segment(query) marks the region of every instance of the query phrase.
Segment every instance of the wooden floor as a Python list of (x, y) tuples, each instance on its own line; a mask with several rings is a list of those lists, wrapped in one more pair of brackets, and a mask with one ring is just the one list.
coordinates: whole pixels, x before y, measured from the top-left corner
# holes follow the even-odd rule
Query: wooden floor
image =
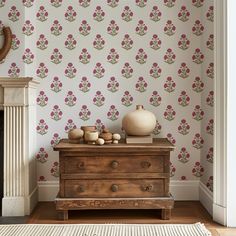
[(55, 208), (54, 202), (43, 202), (39, 203), (35, 210), (29, 218), (27, 223), (38, 224), (64, 224), (87, 223), (138, 223), (154, 224), (167, 223), (194, 223), (199, 222), (204, 223), (207, 228), (211, 231), (213, 236), (236, 236), (236, 230), (226, 228), (214, 222), (211, 217), (199, 202), (195, 201), (190, 201), (186, 202), (176, 202), (174, 210), (173, 209), (171, 220), (160, 220), (160, 210), (101, 210), (93, 211), (95, 210), (79, 211), (69, 211), (69, 220), (65, 221), (57, 220), (57, 214)]

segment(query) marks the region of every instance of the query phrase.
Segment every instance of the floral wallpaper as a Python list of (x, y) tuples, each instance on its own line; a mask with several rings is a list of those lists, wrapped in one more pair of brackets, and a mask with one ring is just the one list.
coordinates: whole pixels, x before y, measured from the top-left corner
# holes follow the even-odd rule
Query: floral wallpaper
[(15, 75), (16, 77), (20, 75), (24, 75), (25, 73), (24, 63), (22, 59), (22, 56), (24, 52), (25, 46), (25, 40), (23, 35), (22, 30), (19, 26), (23, 26), (25, 15), (24, 6), (21, 1), (8, 1), (0, 0), (0, 47), (2, 47), (3, 40), (2, 31), (3, 26), (10, 26), (13, 34), (13, 40), (12, 44), (11, 49), (8, 55), (8, 58), (0, 62), (0, 76), (4, 76)]
[(57, 144), (60, 139), (66, 137), (69, 130), (82, 125), (96, 125), (99, 130), (107, 126), (112, 132), (121, 132), (121, 120), (126, 113), (135, 109), (136, 104), (143, 104), (146, 109), (151, 111), (156, 115), (157, 121), (153, 136), (158, 137), (166, 137), (176, 146), (176, 150), (171, 154), (170, 172), (172, 179), (183, 181), (201, 179), (212, 191), (213, 131), (213, 84), (214, 70), (213, 51), (214, 47), (213, 38), (213, 0), (73, 0), (52, 0), (48, 1), (40, 0), (0, 0), (0, 29), (5, 25), (11, 26), (14, 34), (11, 53), (8, 58), (0, 63), (0, 76), (16, 77), (30, 75), (40, 80), (37, 99), (37, 126), (33, 132), (37, 132), (38, 153), (34, 155), (38, 162), (38, 181), (50, 181), (58, 179), (58, 153), (53, 151), (53, 146)]
[(209, 190), (213, 191), (213, 143), (214, 125), (214, 121), (213, 117), (214, 113), (214, 84), (213, 80), (214, 76), (214, 71), (210, 69), (214, 67), (214, 54), (213, 52), (214, 48), (213, 13), (213, 6), (211, 0), (210, 2), (206, 1), (207, 2), (203, 5), (203, 9), (204, 25), (207, 30), (207, 34), (202, 34), (202, 50), (209, 53), (205, 53), (205, 60), (202, 66), (202, 74), (204, 77), (204, 73), (211, 74), (211, 76), (207, 78), (205, 84), (201, 99), (202, 103), (202, 108), (204, 112), (203, 120), (202, 118), (201, 123), (201, 131), (204, 141), (205, 139), (205, 144), (201, 150), (201, 156), (200, 161), (206, 173), (201, 176), (201, 181), (207, 186)]

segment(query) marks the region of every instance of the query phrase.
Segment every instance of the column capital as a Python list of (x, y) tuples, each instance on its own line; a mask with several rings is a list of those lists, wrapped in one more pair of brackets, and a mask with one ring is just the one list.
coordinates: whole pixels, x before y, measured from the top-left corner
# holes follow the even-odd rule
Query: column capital
[(36, 89), (39, 84), (39, 81), (31, 77), (13, 78), (15, 79), (11, 78), (0, 77), (0, 106), (4, 107), (5, 106), (26, 106), (31, 105), (35, 103), (36, 102), (31, 99), (32, 95), (34, 98), (36, 91)]
[(7, 88), (36, 88), (37, 86), (40, 82), (37, 80), (31, 77), (26, 77), (14, 78), (0, 77), (0, 87)]

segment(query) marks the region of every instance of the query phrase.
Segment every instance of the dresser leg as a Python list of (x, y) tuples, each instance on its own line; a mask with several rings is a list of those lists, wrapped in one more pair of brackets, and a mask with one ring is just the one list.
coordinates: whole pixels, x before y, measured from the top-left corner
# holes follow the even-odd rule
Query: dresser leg
[(169, 220), (171, 215), (171, 209), (162, 209), (161, 212), (161, 219), (164, 220)]
[(58, 219), (61, 220), (68, 220), (68, 210), (64, 210), (62, 211), (58, 211)]

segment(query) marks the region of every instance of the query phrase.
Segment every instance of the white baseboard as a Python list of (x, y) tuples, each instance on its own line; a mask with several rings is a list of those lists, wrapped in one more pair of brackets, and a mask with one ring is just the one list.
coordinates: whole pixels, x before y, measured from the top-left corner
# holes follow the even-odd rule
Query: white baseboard
[(10, 217), (13, 216), (25, 216), (25, 197), (18, 196), (20, 197), (6, 197), (2, 198), (2, 216)]
[(226, 226), (227, 213), (226, 208), (226, 207), (221, 206), (214, 203), (213, 206), (213, 220), (218, 223), (223, 225)]
[(38, 184), (38, 190), (39, 194), (38, 198), (40, 202), (45, 201), (54, 201), (58, 193), (59, 189), (59, 182), (57, 181), (39, 181)]
[(36, 206), (38, 202), (38, 187), (35, 187), (35, 188), (32, 192), (26, 199), (27, 204), (26, 207), (26, 215), (30, 215), (32, 211), (33, 211)]
[(199, 199), (202, 204), (206, 209), (209, 213), (211, 215), (213, 215), (213, 193), (207, 188), (205, 184), (200, 181), (199, 184)]
[(38, 187), (35, 187), (35, 188), (31, 193), (29, 196), (24, 196), (8, 197), (4, 197), (2, 200), (2, 216), (10, 217), (17, 216), (21, 216), (30, 215), (30, 214), (36, 206), (38, 202)]
[[(199, 200), (199, 181), (184, 181), (172, 180), (174, 181), (170, 181), (170, 191), (173, 196), (175, 200), (180, 200), (178, 201), (185, 200)], [(38, 183), (39, 201), (54, 201), (57, 194), (58, 194), (59, 188), (59, 182), (57, 181), (40, 181)]]
[(173, 196), (175, 200), (180, 201), (192, 201), (199, 200), (199, 180), (187, 180), (185, 181), (173, 180), (171, 181), (170, 182), (170, 191)]

